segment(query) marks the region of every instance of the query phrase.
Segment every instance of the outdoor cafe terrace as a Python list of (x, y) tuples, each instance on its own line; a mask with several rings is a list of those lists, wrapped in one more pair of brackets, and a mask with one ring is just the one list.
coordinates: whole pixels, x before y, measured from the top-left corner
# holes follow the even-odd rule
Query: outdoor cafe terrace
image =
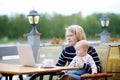
[[(120, 60), (120, 43), (118, 42), (106, 43), (94, 42), (90, 42), (89, 41), (90, 45), (94, 46), (107, 45), (111, 45), (110, 51), (109, 52), (108, 63), (107, 68), (107, 72), (112, 74), (113, 76), (108, 79), (109, 80), (120, 80), (120, 62), (119, 64)], [(59, 56), (60, 51), (67, 45), (59, 44), (51, 44), (53, 45), (47, 44), (41, 44), (38, 52), (38, 58), (37, 60), (39, 64), (43, 59), (48, 57), (52, 57), (52, 59), (54, 60), (54, 64), (56, 62)], [(11, 60), (12, 62), (12, 63), (19, 63), (19, 57), (18, 55), (15, 55), (11, 56), (7, 56), (7, 57), (5, 56), (1, 59), (0, 58), (0, 62), (1, 64), (3, 60), (2, 59), (5, 58), (3, 59), (7, 61), (4, 62), (6, 62), (10, 61), (10, 58), (11, 59), (15, 59), (13, 60)], [(8, 45), (0, 45), (0, 47), (7, 46), (8, 48)], [(14, 45), (9, 45), (9, 47), (13, 46)], [(18, 62), (16, 60), (17, 58), (18, 60)]]

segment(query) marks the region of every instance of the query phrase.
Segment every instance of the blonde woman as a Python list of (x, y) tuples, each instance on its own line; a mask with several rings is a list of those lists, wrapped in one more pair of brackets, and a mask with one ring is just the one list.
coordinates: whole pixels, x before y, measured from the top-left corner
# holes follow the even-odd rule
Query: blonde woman
[[(65, 47), (62, 51), (56, 64), (56, 66), (65, 66), (67, 62), (69, 65), (70, 63), (76, 55), (75, 47), (74, 49), (76, 43), (81, 40), (86, 40), (86, 36), (84, 31), (82, 27), (78, 25), (71, 25), (67, 27), (66, 30), (66, 34), (65, 32), (66, 39), (69, 45), (70, 46)], [(90, 46), (89, 47), (89, 48), (87, 52), (90, 56), (91, 55), (97, 67), (97, 71), (98, 73), (101, 72), (101, 66), (99, 58), (97, 53), (94, 47)], [(87, 73), (91, 73), (92, 71), (91, 67), (90, 65), (85, 63), (81, 60), (77, 60), (76, 62), (77, 66), (81, 69), (81, 68), (87, 72)], [(71, 78), (73, 80), (80, 80), (80, 75), (68, 74)]]

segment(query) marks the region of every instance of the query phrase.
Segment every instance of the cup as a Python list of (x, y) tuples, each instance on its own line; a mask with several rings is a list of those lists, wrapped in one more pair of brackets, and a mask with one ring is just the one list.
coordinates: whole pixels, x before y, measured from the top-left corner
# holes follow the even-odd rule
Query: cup
[(54, 63), (53, 59), (44, 59), (42, 63), (43, 65), (43, 67), (53, 67)]

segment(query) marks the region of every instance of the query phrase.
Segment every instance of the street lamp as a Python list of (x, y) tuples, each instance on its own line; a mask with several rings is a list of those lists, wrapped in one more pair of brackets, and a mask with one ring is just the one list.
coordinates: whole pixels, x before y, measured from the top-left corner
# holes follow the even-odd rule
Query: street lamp
[(110, 35), (107, 29), (107, 28), (109, 25), (109, 18), (107, 16), (103, 15), (101, 19), (100, 17), (100, 22), (103, 29), (102, 33), (100, 35), (101, 42), (105, 42), (105, 43), (109, 42)]
[(38, 11), (32, 10), (31, 10), (27, 16), (30, 24), (32, 25), (32, 28), (31, 32), (27, 34), (27, 40), (30, 45), (31, 45), (33, 52), (33, 53), (35, 60), (36, 64), (37, 63), (38, 49), (39, 51), (40, 43), (40, 33), (37, 31), (36, 26), (38, 24), (39, 20), (39, 16), (41, 16), (36, 12)]
[(100, 17), (101, 26), (104, 27), (108, 27), (109, 25), (109, 18), (107, 16), (103, 15), (101, 19)]
[(36, 25), (38, 24), (39, 20), (39, 13), (38, 15), (37, 11), (33, 10), (31, 10), (27, 16), (30, 24), (32, 25), (32, 29), (30, 33), (31, 34), (39, 34), (38, 30), (37, 32)]

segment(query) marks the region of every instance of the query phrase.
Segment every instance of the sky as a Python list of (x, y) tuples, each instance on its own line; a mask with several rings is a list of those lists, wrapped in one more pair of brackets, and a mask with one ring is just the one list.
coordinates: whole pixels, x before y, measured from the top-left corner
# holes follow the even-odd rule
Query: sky
[(64, 15), (69, 15), (74, 14), (80, 12), (82, 13), (82, 16), (85, 16), (89, 15), (93, 13), (109, 13), (107, 12), (111, 13), (120, 14), (120, 0), (0, 0), (0, 15), (4, 15), (2, 14), (9, 15), (13, 15), (17, 13), (18, 14), (23, 14), (28, 15), (30, 11), (34, 9), (35, 10), (40, 14), (43, 13), (53, 14), (56, 13)]

